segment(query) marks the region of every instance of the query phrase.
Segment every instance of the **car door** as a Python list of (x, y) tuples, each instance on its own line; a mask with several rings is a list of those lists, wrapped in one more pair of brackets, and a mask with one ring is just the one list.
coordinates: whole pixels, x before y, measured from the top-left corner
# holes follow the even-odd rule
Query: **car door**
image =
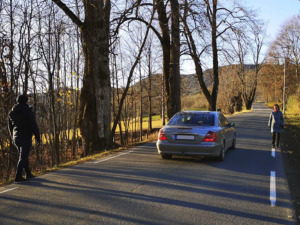
[(225, 148), (228, 149), (231, 145), (233, 140), (234, 134), (234, 128), (230, 126), (230, 123), (229, 125), (228, 121), (223, 114), (220, 114), (220, 121), (223, 131), (224, 129), (225, 144)]

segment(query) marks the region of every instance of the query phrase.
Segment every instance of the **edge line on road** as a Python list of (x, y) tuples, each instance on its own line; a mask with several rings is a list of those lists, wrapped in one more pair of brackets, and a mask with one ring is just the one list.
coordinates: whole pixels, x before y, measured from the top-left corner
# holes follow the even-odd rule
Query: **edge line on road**
[(107, 161), (114, 158), (124, 155), (128, 154), (134, 151), (135, 150), (130, 150), (130, 151), (120, 154), (118, 154), (118, 155), (107, 158), (94, 162), (92, 163), (95, 164), (102, 162)]
[(0, 195), (1, 194), (14, 190), (18, 188), (19, 187), (16, 187), (2, 191), (0, 191)]

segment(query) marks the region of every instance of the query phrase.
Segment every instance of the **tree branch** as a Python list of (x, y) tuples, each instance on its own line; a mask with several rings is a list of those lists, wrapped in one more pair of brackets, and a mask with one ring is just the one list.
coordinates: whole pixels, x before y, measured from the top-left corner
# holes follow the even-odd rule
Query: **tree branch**
[(119, 122), (122, 109), (124, 101), (128, 91), (134, 71), (137, 65), (140, 60), (143, 49), (146, 43), (149, 32), (152, 22), (155, 11), (155, 9), (153, 9), (152, 15), (149, 23), (148, 24), (144, 39), (141, 46), (140, 47), (139, 52), (133, 65), (130, 71), (126, 86), (121, 98), (119, 106), (118, 112), (115, 119), (111, 132), (112, 137), (114, 136), (117, 125)]
[(116, 34), (118, 30), (120, 26), (120, 25), (126, 21), (135, 21), (133, 20), (139, 21), (143, 23), (148, 27), (149, 26), (150, 28), (156, 35), (162, 44), (163, 40), (162, 37), (155, 27), (151, 26), (153, 25), (143, 19), (135, 17), (125, 17), (127, 18), (123, 18), (122, 22), (118, 24), (118, 26), (116, 30)]
[(62, 9), (69, 18), (80, 28), (83, 26), (83, 22), (66, 6), (61, 0), (52, 0), (58, 7)]

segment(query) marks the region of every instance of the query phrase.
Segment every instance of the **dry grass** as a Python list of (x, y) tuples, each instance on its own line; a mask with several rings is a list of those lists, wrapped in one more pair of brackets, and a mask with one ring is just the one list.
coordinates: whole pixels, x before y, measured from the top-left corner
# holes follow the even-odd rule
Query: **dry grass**
[(285, 129), (282, 135), (282, 139), (281, 143), (284, 162), (285, 167), (285, 171), (287, 178), (292, 200), (295, 208), (298, 224), (300, 224), (300, 178), (299, 180), (300, 174), (300, 118), (299, 114), (297, 115), (288, 114), (285, 118)]
[[(141, 129), (140, 128), (140, 122), (138, 117), (136, 122), (134, 119), (133, 123), (131, 122), (129, 123), (128, 130), (129, 132), (137, 130)], [(156, 115), (155, 120), (152, 120), (152, 128), (161, 128), (162, 126), (162, 122), (159, 118), (159, 120), (157, 120), (157, 116)], [(148, 118), (144, 118), (143, 121), (142, 126), (143, 130), (144, 130), (148, 128)], [(122, 127), (122, 131), (126, 130), (125, 129), (124, 123), (122, 121), (121, 125)], [(119, 126), (117, 126), (116, 131), (117, 132), (119, 132)]]

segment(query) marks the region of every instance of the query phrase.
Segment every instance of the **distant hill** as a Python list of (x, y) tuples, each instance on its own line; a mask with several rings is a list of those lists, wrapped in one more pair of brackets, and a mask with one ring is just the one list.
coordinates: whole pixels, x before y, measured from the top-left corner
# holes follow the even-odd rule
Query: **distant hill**
[(181, 95), (184, 96), (190, 95), (194, 95), (202, 91), (199, 85), (198, 80), (196, 76), (196, 74), (191, 74), (189, 75), (181, 75)]
[[(202, 92), (197, 78), (196, 74), (184, 74), (186, 75), (181, 75), (181, 96), (194, 95), (198, 93)], [(152, 89), (159, 89), (160, 92), (161, 90), (161, 83), (162, 81), (161, 74), (153, 74), (151, 77), (151, 83), (153, 84)], [(211, 70), (207, 70), (204, 72), (205, 80), (206, 84), (210, 85), (212, 83), (211, 80), (212, 75), (211, 77), (212, 70), (210, 69)], [(148, 82), (149, 77), (142, 79), (142, 82), (143, 86), (148, 86)], [(139, 86), (139, 82), (137, 82), (131, 86), (135, 89)]]
[[(192, 96), (202, 92), (196, 74), (189, 74), (185, 75), (181, 75), (181, 97)], [(162, 82), (162, 74), (152, 74), (151, 77), (151, 89), (152, 103), (153, 111), (157, 114), (159, 114), (161, 110), (161, 106)], [(149, 93), (148, 94), (149, 82), (149, 78), (147, 77), (142, 79), (143, 93), (143, 101), (146, 108), (148, 103), (147, 97)], [(209, 69), (204, 72), (204, 78), (206, 85), (210, 86), (212, 84), (213, 74), (213, 69)], [(133, 89), (136, 94), (139, 95), (140, 86), (140, 82), (136, 81), (135, 83), (131, 85), (130, 89)], [(252, 65), (245, 65), (246, 69), (254, 70), (256, 66)], [(224, 66), (219, 68), (220, 72), (223, 69), (230, 69), (230, 66)]]
[[(191, 74), (187, 75), (181, 75), (181, 93), (182, 97), (186, 96), (187, 95), (194, 95), (202, 91), (199, 84), (196, 74)], [(207, 69), (209, 70), (204, 71), (204, 80), (206, 84), (206, 85), (210, 86), (212, 84), (213, 74), (213, 70), (211, 69)], [(246, 64), (245, 67), (246, 70), (255, 70), (255, 65), (251, 64)], [(229, 66), (224, 66), (219, 68), (220, 72), (223, 68), (231, 67)]]
[[(195, 74), (190, 74), (188, 75), (181, 75), (181, 95), (184, 96), (189, 95), (193, 95), (198, 93), (201, 92), (201, 91), (197, 78)], [(161, 89), (161, 83), (162, 81), (161, 74), (153, 74), (151, 77), (151, 82), (153, 85), (152, 89), (153, 88), (158, 88), (160, 91)], [(146, 84), (148, 85), (148, 78), (146, 78), (142, 80), (143, 85)], [(139, 83), (137, 83), (133, 85), (138, 87)]]

